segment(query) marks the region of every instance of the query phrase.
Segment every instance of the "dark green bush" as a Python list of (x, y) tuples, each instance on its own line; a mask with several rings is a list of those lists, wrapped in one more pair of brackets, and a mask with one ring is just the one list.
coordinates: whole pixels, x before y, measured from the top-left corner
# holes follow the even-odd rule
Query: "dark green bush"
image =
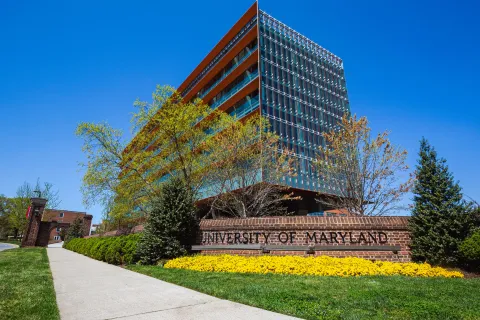
[(81, 238), (76, 238), (72, 239), (63, 246), (67, 249), (79, 253), (97, 260), (104, 261), (108, 263), (117, 265), (126, 264), (132, 264), (138, 262), (137, 249), (137, 245), (139, 238), (139, 234), (130, 234), (132, 235), (109, 237)]
[(150, 212), (147, 218), (143, 234), (139, 243), (139, 248), (138, 250), (141, 264), (156, 264), (159, 260), (173, 258), (187, 254), (193, 244), (198, 227), (198, 222), (196, 216), (196, 208), (194, 204), (194, 198), (192, 193), (180, 179), (173, 179), (162, 187), (162, 191), (157, 200), (152, 203)]
[(477, 230), (475, 233), (463, 241), (459, 247), (461, 255), (468, 267), (474, 269), (480, 270), (480, 230)]
[(138, 233), (133, 235), (128, 236), (130, 237), (126, 237), (126, 241), (123, 247), (123, 263), (128, 264), (132, 264), (138, 261), (139, 258), (137, 252), (137, 245), (141, 236)]

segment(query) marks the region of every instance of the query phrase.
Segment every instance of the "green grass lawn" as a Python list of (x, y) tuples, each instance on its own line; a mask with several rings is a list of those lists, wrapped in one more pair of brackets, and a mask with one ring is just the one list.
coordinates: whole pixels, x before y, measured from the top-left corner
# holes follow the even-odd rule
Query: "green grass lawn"
[(221, 298), (281, 313), (308, 319), (480, 319), (480, 279), (413, 278), (398, 276), (352, 277), (348, 278), (282, 275), (235, 274), (231, 273), (214, 273), (175, 269), (165, 269), (161, 267), (132, 265), (128, 269)]
[(60, 319), (57, 305), (52, 276), (46, 251), (44, 248), (29, 248), (25, 249), (11, 249), (0, 252), (0, 319), (10, 320), (19, 319), (39, 320), (40, 319), (51, 320)]

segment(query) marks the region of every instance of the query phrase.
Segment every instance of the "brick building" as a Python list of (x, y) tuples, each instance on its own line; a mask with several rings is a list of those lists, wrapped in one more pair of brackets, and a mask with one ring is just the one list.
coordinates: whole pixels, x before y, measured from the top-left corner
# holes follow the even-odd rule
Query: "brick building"
[[(47, 222), (56, 221), (59, 223), (66, 223), (71, 224), (78, 217), (84, 221), (84, 225), (85, 235), (89, 235), (92, 221), (92, 216), (87, 214), (86, 212), (81, 212), (64, 210), (50, 209), (45, 209), (43, 214), (42, 221)], [(60, 237), (61, 227), (57, 227), (50, 231), (49, 239), (49, 243), (56, 243), (62, 241)]]

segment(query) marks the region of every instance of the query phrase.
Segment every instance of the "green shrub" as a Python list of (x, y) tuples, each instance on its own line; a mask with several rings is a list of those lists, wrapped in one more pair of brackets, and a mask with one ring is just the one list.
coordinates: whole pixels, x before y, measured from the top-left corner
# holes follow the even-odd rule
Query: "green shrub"
[(158, 199), (152, 203), (152, 208), (146, 221), (144, 231), (139, 243), (139, 250), (140, 262), (143, 264), (155, 264), (162, 259), (174, 258), (188, 253), (194, 240), (198, 227), (193, 195), (190, 191), (180, 179), (173, 179), (167, 183), (162, 187), (162, 191)]
[(480, 270), (480, 229), (472, 235), (463, 241), (459, 247), (461, 255), (468, 267), (475, 269)]
[(135, 263), (138, 259), (137, 250), (137, 245), (141, 236), (138, 234), (133, 234), (126, 238), (126, 241), (123, 247), (123, 254), (122, 258), (123, 258), (122, 264), (131, 264)]
[(125, 244), (125, 237), (113, 237), (115, 238), (110, 244), (106, 250), (105, 253), (105, 260), (107, 263), (114, 264), (121, 264), (123, 260), (122, 258), (123, 252), (123, 247)]
[(137, 249), (137, 245), (140, 238), (138, 234), (130, 234), (132, 235), (109, 237), (81, 238), (74, 238), (64, 244), (64, 247), (69, 250), (85, 255), (94, 259), (117, 265), (124, 264), (132, 264), (138, 261)]

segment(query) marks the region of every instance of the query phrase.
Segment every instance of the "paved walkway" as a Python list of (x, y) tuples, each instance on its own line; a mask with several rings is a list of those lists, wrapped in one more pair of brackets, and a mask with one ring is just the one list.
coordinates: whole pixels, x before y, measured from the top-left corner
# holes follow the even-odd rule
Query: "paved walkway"
[(210, 320), (221, 319), (295, 319), (287, 316), (217, 298), (111, 265), (107, 264), (61, 248), (47, 248), (59, 309), (62, 320), (79, 319), (173, 319), (183, 320), (190, 319), (206, 319)]
[(18, 245), (5, 243), (0, 243), (0, 251), (6, 250), (9, 249), (18, 248)]
[(49, 248), (62, 248), (64, 243), (63, 240), (62, 242), (49, 244), (48, 247)]

